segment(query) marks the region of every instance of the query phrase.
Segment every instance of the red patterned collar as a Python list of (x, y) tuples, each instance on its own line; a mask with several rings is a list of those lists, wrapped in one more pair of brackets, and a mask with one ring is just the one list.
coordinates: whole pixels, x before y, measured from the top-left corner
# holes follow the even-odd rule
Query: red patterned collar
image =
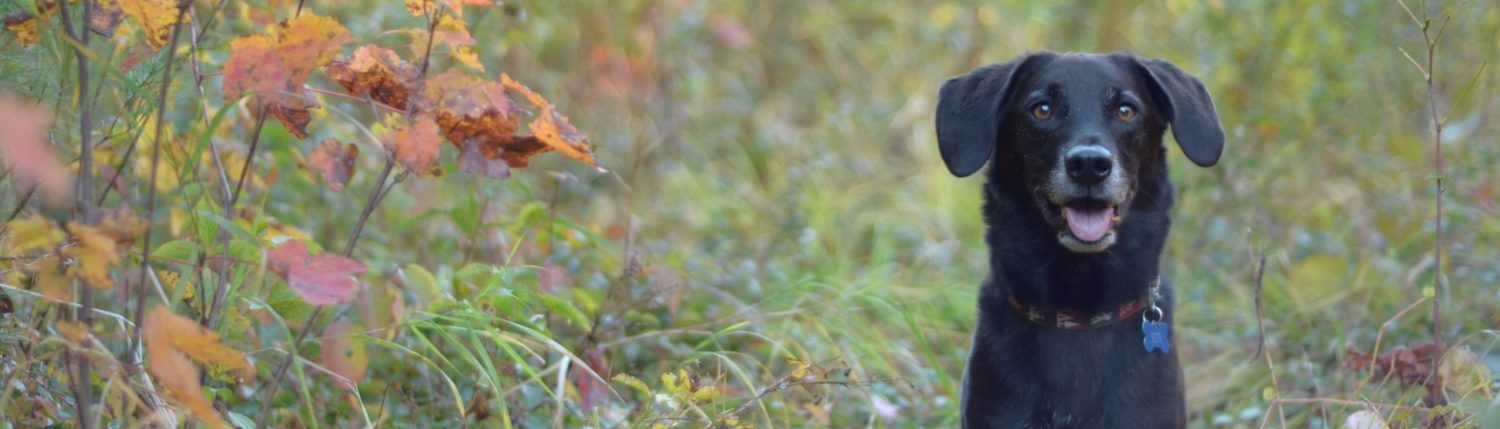
[(1159, 297), (1160, 278), (1152, 283), (1146, 296), (1120, 304), (1115, 308), (1090, 312), (1073, 309), (1056, 309), (1025, 305), (1016, 300), (1013, 294), (1006, 297), (1011, 308), (1024, 319), (1035, 324), (1052, 328), (1070, 330), (1084, 330), (1104, 327), (1129, 318), (1155, 306), (1156, 301)]

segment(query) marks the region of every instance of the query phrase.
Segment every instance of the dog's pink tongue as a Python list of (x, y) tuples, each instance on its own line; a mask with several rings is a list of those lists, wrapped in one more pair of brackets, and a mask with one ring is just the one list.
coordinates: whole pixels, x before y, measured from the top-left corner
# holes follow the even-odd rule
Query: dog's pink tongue
[(1080, 210), (1064, 206), (1062, 212), (1071, 233), (1081, 241), (1092, 242), (1102, 239), (1109, 230), (1111, 222), (1111, 214), (1108, 208), (1097, 210)]

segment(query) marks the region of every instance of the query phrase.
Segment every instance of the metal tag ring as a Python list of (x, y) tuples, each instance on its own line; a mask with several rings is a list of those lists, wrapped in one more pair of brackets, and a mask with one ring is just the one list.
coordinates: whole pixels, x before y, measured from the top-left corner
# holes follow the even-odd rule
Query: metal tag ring
[[(1164, 321), (1164, 312), (1159, 306), (1153, 305), (1141, 314), (1143, 314), (1143, 320), (1154, 323)], [(1155, 320), (1150, 316), (1154, 313), (1155, 315)]]

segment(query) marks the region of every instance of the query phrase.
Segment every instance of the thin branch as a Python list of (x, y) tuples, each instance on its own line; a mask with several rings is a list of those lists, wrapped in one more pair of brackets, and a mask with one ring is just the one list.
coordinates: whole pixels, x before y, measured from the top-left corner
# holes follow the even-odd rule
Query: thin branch
[[(178, 4), (178, 12), (168, 47), (164, 52), (166, 59), (162, 80), (158, 94), (155, 133), (152, 147), (151, 164), (146, 201), (146, 228), (143, 234), (142, 258), (138, 286), (142, 289), (136, 292), (134, 314), (135, 321), (143, 321), (146, 293), (147, 278), (151, 270), (150, 258), (152, 245), (151, 237), (155, 209), (158, 174), (167, 102), (175, 58), (175, 53), (182, 30), (182, 22), (191, 3), (186, 0)], [(131, 340), (126, 356), (135, 356), (143, 338), (141, 330), (137, 329)]]
[[(75, 197), (75, 219), (81, 219), (86, 225), (94, 222), (96, 209), (92, 204), (93, 159), (91, 146), (92, 106), (89, 102), (89, 59), (85, 52), (89, 43), (90, 34), (85, 25), (79, 25), (81, 31), (75, 32), (70, 5), (63, 4), (58, 6), (66, 35), (72, 43), (77, 65), (78, 81), (79, 139), (80, 163), (79, 175)], [(92, 429), (97, 427), (92, 411), (92, 371), (90, 358), (78, 358), (71, 367), (75, 368), (72, 375), (77, 419), (80, 429)], [(79, 290), (80, 310), (74, 312), (74, 318), (90, 330), (94, 320), (93, 285), (83, 285)], [(92, 11), (92, 1), (83, 0), (83, 13), (86, 20)], [(69, 360), (69, 351), (63, 360)]]

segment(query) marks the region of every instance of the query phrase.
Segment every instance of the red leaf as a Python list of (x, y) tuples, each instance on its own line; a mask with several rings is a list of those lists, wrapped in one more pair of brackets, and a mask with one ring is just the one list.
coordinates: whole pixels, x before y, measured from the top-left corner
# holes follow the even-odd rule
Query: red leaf
[(305, 244), (296, 240), (289, 240), (269, 251), (267, 257), (268, 265), (272, 270), (281, 275), (292, 289), (307, 302), (314, 305), (325, 305), (349, 302), (354, 298), (358, 284), (353, 275), (366, 270), (362, 264), (344, 257), (327, 253), (311, 256)]
[(327, 184), (329, 188), (335, 191), (342, 191), (354, 173), (355, 164), (359, 151), (357, 145), (351, 144), (341, 146), (337, 140), (330, 138), (324, 140), (309, 156), (310, 167), (316, 171)]

